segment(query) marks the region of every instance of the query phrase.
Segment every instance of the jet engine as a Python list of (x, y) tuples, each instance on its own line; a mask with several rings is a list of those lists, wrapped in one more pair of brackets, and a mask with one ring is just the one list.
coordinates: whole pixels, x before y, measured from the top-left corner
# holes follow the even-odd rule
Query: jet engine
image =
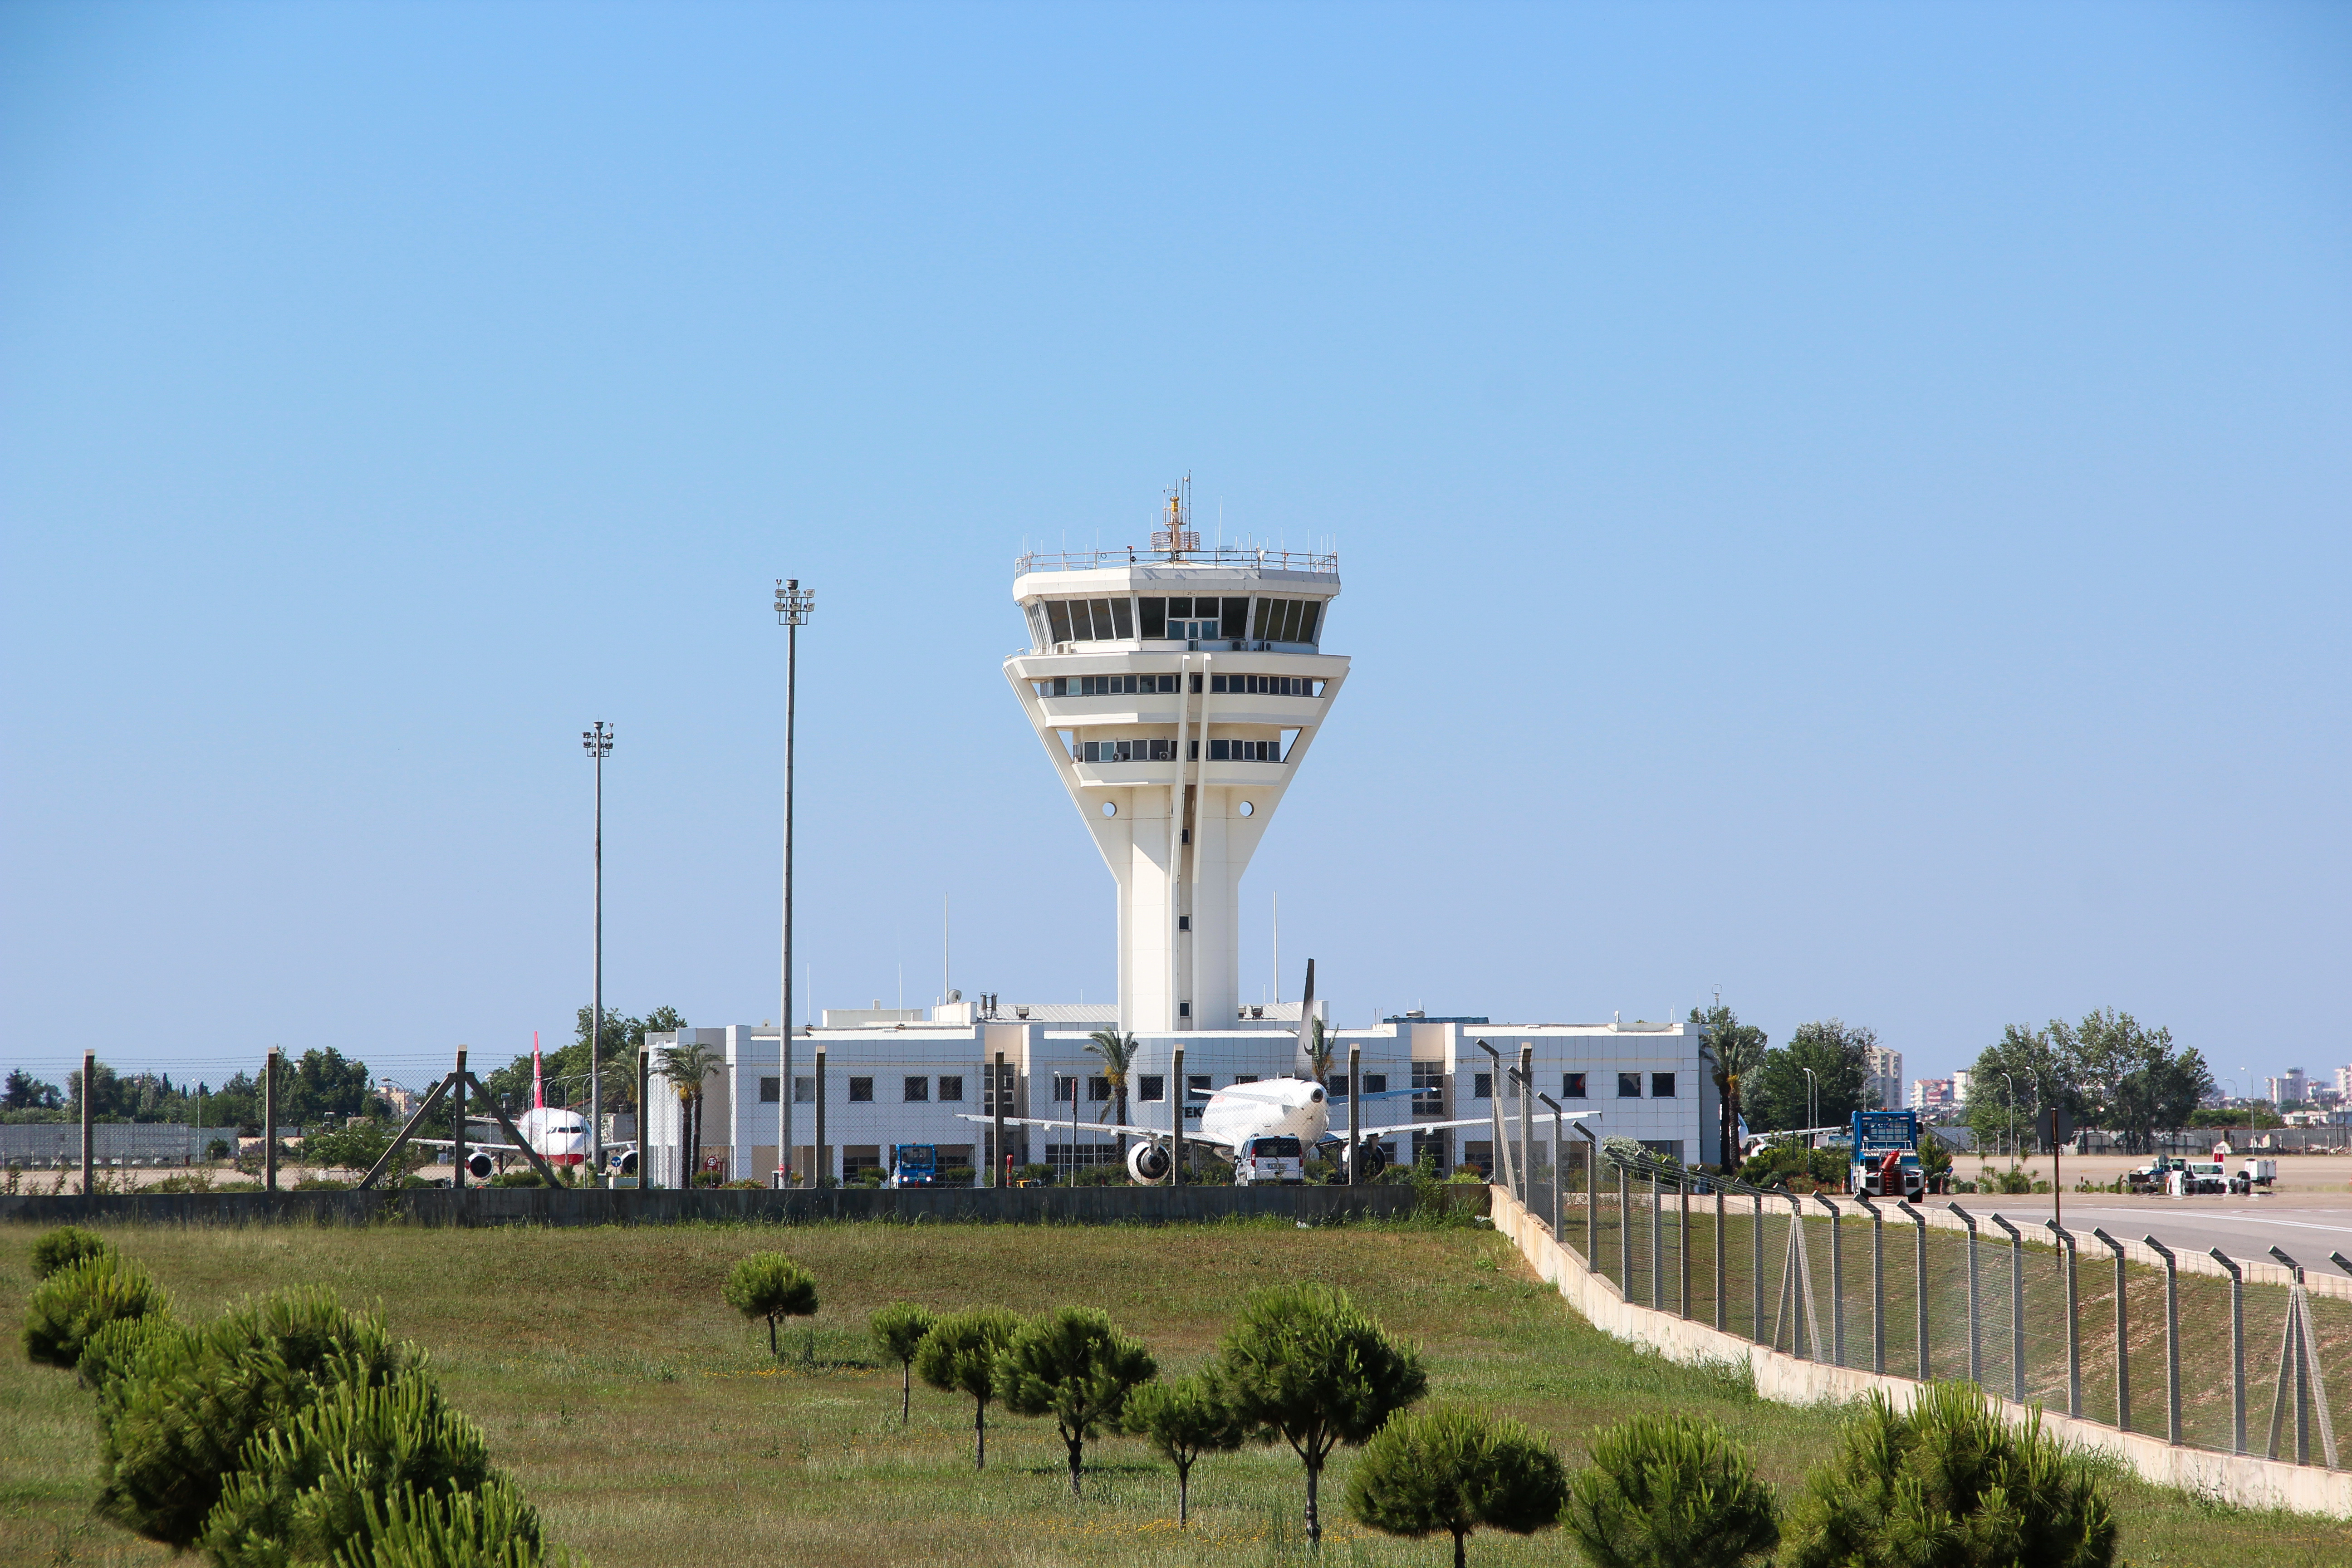
[(491, 1155), (478, 1149), (467, 1151), (467, 1170), (470, 1178), (478, 1181), (488, 1180), (496, 1173), (496, 1164)]
[[(1384, 1145), (1368, 1141), (1354, 1149), (1352, 1162), (1361, 1168), (1353, 1173), (1356, 1184), (1364, 1184), (1377, 1180), (1389, 1164)], [(1344, 1150), (1342, 1155), (1343, 1168), (1350, 1163), (1350, 1155)]]
[(1141, 1142), (1130, 1148), (1127, 1162), (1130, 1175), (1136, 1182), (1151, 1184), (1168, 1182), (1172, 1173), (1172, 1157), (1168, 1148), (1156, 1142)]

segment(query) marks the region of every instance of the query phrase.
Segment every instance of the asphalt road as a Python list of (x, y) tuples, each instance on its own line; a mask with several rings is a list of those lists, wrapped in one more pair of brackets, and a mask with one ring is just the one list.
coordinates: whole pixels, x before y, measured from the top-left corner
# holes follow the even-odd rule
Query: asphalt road
[[(2063, 1224), (2083, 1240), (2095, 1247), (2088, 1234), (2095, 1226), (2121, 1240), (2137, 1240), (2151, 1234), (2176, 1252), (2204, 1253), (2217, 1247), (2232, 1258), (2271, 1261), (2267, 1249), (2275, 1244), (2310, 1270), (2337, 1273), (2327, 1257), (2334, 1250), (2352, 1258), (2352, 1208), (2296, 1206), (2292, 1200), (2224, 1195), (2180, 1199), (2068, 1196), (2063, 1205)], [(1938, 1206), (1955, 1200), (1979, 1220), (1996, 1211), (2023, 1230), (2038, 1229), (2053, 1213), (2050, 1195), (1961, 1194), (1957, 1198), (1935, 1197), (1928, 1202)], [(1998, 1238), (1998, 1228), (1983, 1225), (1981, 1229)]]

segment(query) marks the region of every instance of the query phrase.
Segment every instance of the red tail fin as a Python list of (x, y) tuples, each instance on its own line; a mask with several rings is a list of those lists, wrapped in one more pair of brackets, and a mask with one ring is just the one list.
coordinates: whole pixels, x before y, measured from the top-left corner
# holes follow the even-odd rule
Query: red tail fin
[(544, 1109), (544, 1095), (540, 1043), (538, 1031), (534, 1031), (533, 1058), (533, 1100), (534, 1109)]

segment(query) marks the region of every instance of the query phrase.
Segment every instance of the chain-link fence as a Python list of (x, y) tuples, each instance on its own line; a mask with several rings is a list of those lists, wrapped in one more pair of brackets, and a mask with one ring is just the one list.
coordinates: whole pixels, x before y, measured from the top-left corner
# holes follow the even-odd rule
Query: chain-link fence
[(2331, 1413), (2352, 1396), (2352, 1299), (2311, 1289), (2289, 1258), (2259, 1281), (2217, 1252), (2185, 1268), (2159, 1244), (2014, 1224), (1994, 1211), (1761, 1189), (1577, 1142), (1515, 1149), (1517, 1169), (1496, 1174), (1517, 1184), (1531, 1212), (1631, 1302), (1687, 1318), (1807, 1360), (1906, 1377), (1972, 1380), (1992, 1394), (2188, 1446), (2336, 1467), (2352, 1454), (2337, 1447)]

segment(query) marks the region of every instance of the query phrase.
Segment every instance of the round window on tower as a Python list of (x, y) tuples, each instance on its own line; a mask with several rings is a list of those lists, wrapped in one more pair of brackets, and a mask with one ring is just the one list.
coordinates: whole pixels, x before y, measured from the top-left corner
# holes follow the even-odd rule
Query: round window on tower
[(1254, 803), (1244, 799), (1239, 805), (1237, 809), (1240, 816), (1246, 818), (1254, 816), (1255, 810)]
[(1118, 807), (1115, 802), (1106, 800), (1101, 804), (1100, 812), (1101, 816), (1107, 818), (1114, 817), (1118, 813)]

